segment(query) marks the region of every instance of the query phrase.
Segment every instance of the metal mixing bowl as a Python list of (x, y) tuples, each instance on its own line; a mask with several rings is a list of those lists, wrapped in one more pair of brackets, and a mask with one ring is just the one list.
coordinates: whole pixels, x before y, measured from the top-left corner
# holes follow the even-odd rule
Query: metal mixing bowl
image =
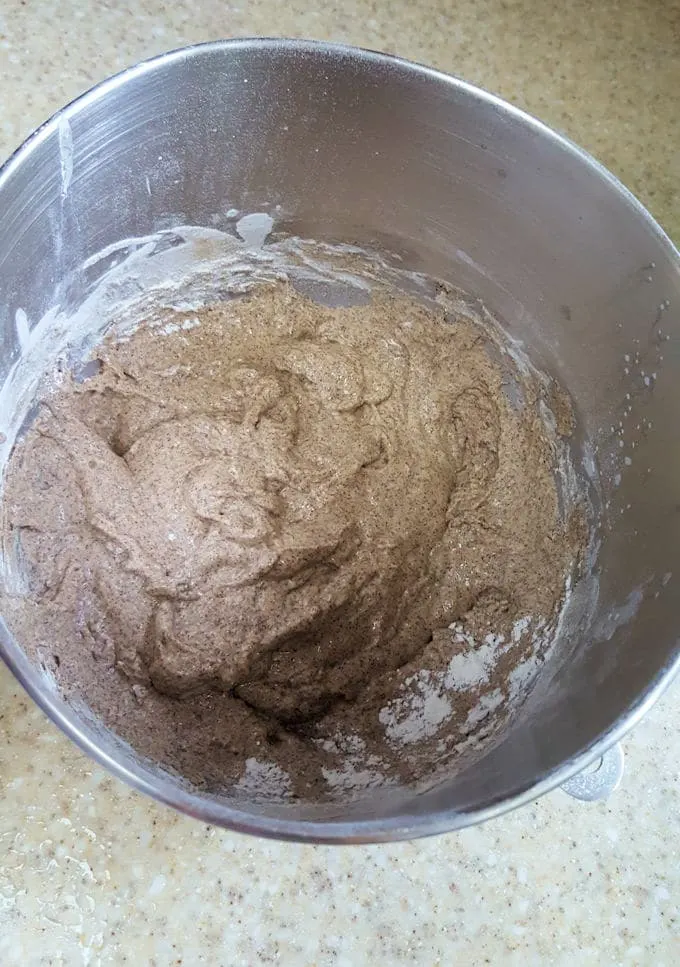
[(275, 40), (239, 40), (195, 47), (161, 56), (108, 80), (67, 107), (37, 131), (0, 172), (0, 317), (2, 381), (20, 353), (20, 331), (57, 303), (75, 305), (83, 293), (63, 283), (85, 260), (109, 245), (179, 224), (221, 227), (229, 209), (272, 213), (279, 227), (301, 235), (397, 248), (409, 266), (447, 279), (480, 296), (536, 358), (557, 373), (575, 397), (584, 429), (596, 445), (606, 511), (597, 559), (598, 598), (589, 626), (562, 640), (517, 720), (477, 763), (429, 792), (366, 802), (352, 809), (240, 805), (196, 792), (137, 758), (132, 751), (62, 702), (5, 627), (0, 625), (0, 652), (30, 694), (64, 731), (111, 771), (156, 798), (210, 822), (259, 834), (317, 841), (389, 840), (448, 830), (498, 814), (555, 787), (596, 758), (642, 716), (669, 681), (679, 662), (680, 488), (680, 376), (680, 257), (668, 238), (634, 197), (590, 156), (528, 115), (462, 81), (391, 57), (339, 46)]

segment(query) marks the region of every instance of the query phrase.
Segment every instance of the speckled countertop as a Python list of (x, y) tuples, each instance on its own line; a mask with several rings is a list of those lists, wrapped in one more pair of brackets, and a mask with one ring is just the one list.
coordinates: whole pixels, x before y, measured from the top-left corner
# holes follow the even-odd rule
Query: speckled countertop
[[(82, 755), (32, 706), (7, 672), (0, 668), (0, 966), (44, 965), (257, 965), (466, 964), (541, 965), (677, 965), (680, 960), (680, 687), (674, 686), (626, 741), (627, 768), (622, 785), (607, 803), (584, 805), (557, 791), (512, 815), (461, 833), (409, 844), (339, 849), (267, 843), (232, 835), (175, 815), (111, 779)], [(592, 151), (638, 195), (676, 240), (680, 237), (680, 4), (675, 0), (598, 0), (552, 4), (538, 0), (342, 0), (308, 5), (297, 0), (223, 3), (219, 0), (110, 2), (83, 0), (4, 0), (0, 6), (0, 156), (4, 156), (54, 110), (104, 76), (164, 49), (227, 35), (277, 34), (333, 39), (391, 51), (459, 73), (535, 113)]]

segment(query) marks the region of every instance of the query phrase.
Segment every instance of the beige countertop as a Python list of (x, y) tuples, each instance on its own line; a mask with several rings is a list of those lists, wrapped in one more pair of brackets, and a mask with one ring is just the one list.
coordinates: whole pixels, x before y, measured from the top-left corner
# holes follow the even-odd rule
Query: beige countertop
[[(43, 718), (4, 669), (0, 671), (0, 966), (49, 965), (256, 965), (464, 964), (543, 965), (650, 965), (668, 967), (680, 963), (680, 686), (676, 684), (625, 742), (627, 762), (623, 783), (607, 803), (583, 804), (557, 791), (511, 815), (461, 833), (395, 846), (328, 848), (262, 842), (223, 832), (174, 814), (126, 788), (90, 762)], [(603, 0), (552, 4), (538, 0), (356, 0), (276, 3), (272, 0), (116, 3), (85, 0), (4, 0), (0, 7), (0, 158), (5, 156), (56, 108), (107, 75), (164, 49), (223, 36), (265, 34), (333, 39), (388, 50), (459, 74), (528, 109), (593, 152), (637, 194), (677, 242), (680, 237), (680, 4), (675, 0)]]

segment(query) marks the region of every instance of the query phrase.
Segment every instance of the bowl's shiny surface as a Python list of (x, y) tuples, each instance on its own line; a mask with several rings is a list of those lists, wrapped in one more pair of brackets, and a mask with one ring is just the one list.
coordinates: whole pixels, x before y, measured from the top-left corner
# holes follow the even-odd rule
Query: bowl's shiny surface
[(83, 294), (62, 283), (83, 261), (111, 244), (183, 223), (219, 227), (230, 209), (272, 212), (278, 226), (305, 236), (398, 246), (410, 266), (451, 280), (479, 296), (537, 356), (560, 375), (577, 400), (583, 425), (597, 445), (609, 522), (601, 534), (598, 604), (592, 626), (562, 649), (562, 660), (549, 663), (520, 721), (477, 766), (432, 792), (393, 802), (381, 800), (338, 817), (338, 809), (242, 808), (195, 792), (140, 761), (113, 738), (94, 729), (50, 691), (4, 627), (0, 627), (0, 652), (37, 702), (79, 744), (124, 779), (165, 802), (215, 823), (266, 835), (328, 841), (392, 839), (437, 832), (479, 821), (536, 796), (574, 773), (640, 718), (678, 665), (680, 549), (680, 429), (672, 417), (680, 401), (680, 258), (668, 239), (634, 198), (598, 164), (535, 120), (459, 80), (386, 56), (335, 46), (285, 41), (233, 41), (176, 51), (123, 73), (83, 96), (37, 131), (0, 172), (0, 331), (2, 380), (19, 352), (15, 321), (18, 308), (33, 322), (55, 303), (77, 303)]

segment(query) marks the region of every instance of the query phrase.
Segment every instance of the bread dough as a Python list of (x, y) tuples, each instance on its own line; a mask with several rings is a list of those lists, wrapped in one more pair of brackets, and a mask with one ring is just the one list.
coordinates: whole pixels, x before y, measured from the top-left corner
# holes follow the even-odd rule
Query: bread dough
[[(483, 331), (465, 319), (454, 322), (405, 298), (377, 294), (369, 305), (345, 309), (325, 309), (280, 284), (258, 288), (253, 295), (189, 313), (166, 312), (122, 341), (106, 340), (87, 369), (44, 400), (37, 419), (12, 458), (6, 502), (9, 526), (21, 549), (34, 607), (28, 626), (46, 609), (60, 615), (66, 664), (59, 667), (120, 731), (120, 703), (111, 688), (167, 696), (172, 716), (201, 696), (219, 695), (240, 706), (238, 755), (246, 755), (253, 716), (271, 730), (299, 734), (348, 715), (368, 732), (378, 727), (378, 710), (428, 649), (451, 650), (449, 626), (462, 619), (507, 627), (521, 615), (552, 616), (576, 548), (559, 516), (549, 439), (539, 413), (537, 383), (523, 383), (524, 404), (517, 409), (503, 390), (507, 375)], [(101, 661), (123, 673), (104, 690), (88, 689)], [(154, 702), (130, 729), (133, 742), (154, 728)], [(191, 745), (205, 763), (207, 740)]]

